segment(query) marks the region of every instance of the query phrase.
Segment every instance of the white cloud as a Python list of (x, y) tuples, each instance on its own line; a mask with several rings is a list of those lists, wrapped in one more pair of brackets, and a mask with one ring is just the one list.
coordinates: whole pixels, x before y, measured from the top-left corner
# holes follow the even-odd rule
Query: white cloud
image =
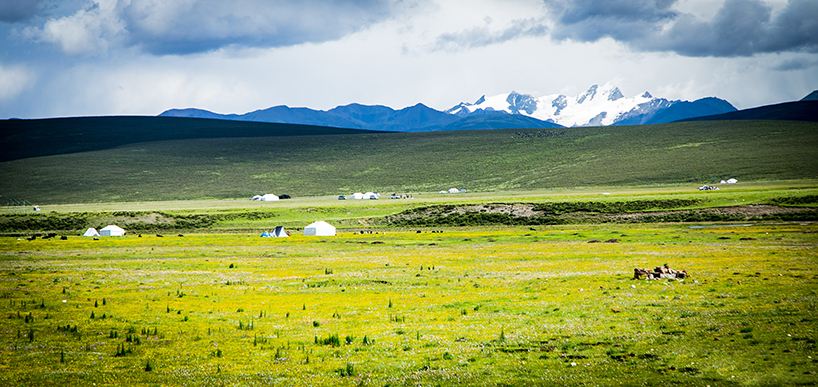
[(62, 51), (68, 54), (78, 54), (103, 52), (122, 39), (125, 32), (125, 26), (118, 14), (118, 4), (116, 0), (96, 0), (92, 5), (73, 14), (66, 16), (47, 20), (42, 28), (33, 27), (26, 30), (27, 34), (35, 39), (58, 45)]
[(35, 77), (31, 71), (19, 66), (8, 66), (0, 65), (0, 101), (8, 101), (17, 96), (29, 87), (34, 83)]

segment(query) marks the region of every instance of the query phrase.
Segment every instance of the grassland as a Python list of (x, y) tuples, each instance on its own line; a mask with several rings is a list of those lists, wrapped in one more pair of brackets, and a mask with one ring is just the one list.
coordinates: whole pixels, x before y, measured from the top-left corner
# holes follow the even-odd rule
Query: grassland
[(23, 200), (38, 204), (118, 202), (244, 198), (261, 192), (287, 193), (297, 197), (346, 193), (370, 190), (384, 192), (434, 192), (451, 187), (464, 187), (473, 192), (524, 191), (561, 188), (718, 182), (726, 177), (737, 177), (741, 182), (818, 178), (818, 123), (747, 121), (743, 122), (696, 122), (648, 126), (463, 132), (401, 133), (319, 136), (289, 136), (172, 140), (125, 145), (117, 148), (0, 162), (0, 201)]
[[(43, 205), (40, 213), (33, 213), (30, 207), (0, 207), (0, 233), (15, 234), (51, 231), (77, 235), (88, 227), (100, 228), (108, 224), (118, 224), (133, 232), (183, 232), (216, 230), (234, 232), (257, 232), (279, 225), (297, 229), (317, 220), (325, 220), (345, 229), (369, 229), (402, 227), (458, 225), (462, 222), (438, 222), (431, 216), (424, 216), (421, 222), (408, 223), (399, 221), (401, 214), (412, 214), (427, 208), (472, 206), (490, 203), (524, 204), (559, 209), (560, 214), (541, 218), (524, 219), (506, 224), (562, 224), (637, 221), (661, 222), (686, 220), (733, 221), (756, 220), (818, 220), (818, 181), (805, 179), (791, 181), (744, 183), (723, 186), (719, 191), (697, 191), (694, 185), (660, 185), (625, 187), (597, 187), (571, 190), (563, 189), (499, 192), (471, 192), (457, 195), (419, 194), (408, 200), (338, 200), (334, 197), (307, 197), (268, 203), (245, 200), (219, 200), (99, 203), (56, 205)], [(772, 206), (776, 208), (798, 208), (808, 210), (788, 217), (739, 213), (734, 216), (708, 215), (707, 211), (751, 205)], [(659, 210), (672, 211), (671, 215), (631, 220), (610, 217)], [(674, 214), (686, 212), (698, 215), (678, 217)], [(488, 224), (502, 224), (503, 219), (489, 220)], [(486, 223), (466, 222), (461, 225)]]
[[(545, 384), (683, 384), (688, 385), (815, 384), (817, 283), (816, 224), (785, 223), (745, 225), (584, 225), (533, 227), (446, 228), (443, 233), (386, 230), (364, 235), (345, 232), (334, 238), (264, 239), (242, 234), (195, 234), (182, 237), (136, 237), (29, 241), (0, 237), (0, 383), (5, 384), (269, 384), (324, 385)], [(666, 263), (690, 272), (686, 281), (631, 281), (633, 267), (652, 267)], [(617, 239), (619, 243), (586, 243), (591, 240)]]
[[(642, 127), (440, 133), (269, 137), (147, 142), (110, 149), (0, 162), (1, 199), (23, 198), (43, 205), (39, 214), (26, 207), (0, 207), (0, 385), (135, 384), (449, 385), (453, 384), (544, 385), (680, 384), (685, 385), (815, 385), (817, 364), (815, 311), (818, 300), (818, 133), (816, 124), (755, 122), (715, 123), (708, 122)], [(337, 237), (258, 238), (258, 231), (282, 224), (293, 230), (315, 220), (327, 220), (340, 227)], [(685, 281), (632, 281), (633, 268), (666, 264), (691, 274)], [(413, 192), (414, 200), (341, 201), (324, 195), (364, 190)], [(124, 238), (77, 237), (78, 231), (111, 223), (123, 225), (131, 232)], [(260, 192), (291, 193), (296, 198), (267, 204), (239, 199)], [(706, 192), (696, 191), (697, 183), (736, 175), (741, 183)], [(521, 219), (489, 207), (526, 209), (537, 216)], [(69, 236), (67, 240), (18, 237), (47, 231)], [(428, 194), (452, 186), (469, 188), (465, 195)]]

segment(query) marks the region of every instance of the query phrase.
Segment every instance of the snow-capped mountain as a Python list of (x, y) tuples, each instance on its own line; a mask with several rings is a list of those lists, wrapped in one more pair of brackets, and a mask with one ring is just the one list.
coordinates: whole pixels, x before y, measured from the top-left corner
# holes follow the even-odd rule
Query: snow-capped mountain
[[(445, 112), (460, 116), (466, 116), (479, 111), (501, 111), (513, 114), (519, 114), (545, 121), (556, 123), (565, 126), (586, 126), (640, 124), (670, 122), (662, 117), (686, 116), (684, 111), (691, 110), (691, 116), (698, 115), (718, 114), (737, 110), (726, 101), (715, 98), (706, 98), (691, 102), (683, 101), (672, 101), (662, 98), (656, 98), (647, 91), (637, 96), (625, 97), (619, 88), (607, 83), (601, 86), (594, 84), (579, 96), (570, 96), (554, 94), (539, 97), (513, 92), (488, 97), (483, 96), (473, 103), (462, 102)], [(672, 114), (659, 114), (677, 105)]]

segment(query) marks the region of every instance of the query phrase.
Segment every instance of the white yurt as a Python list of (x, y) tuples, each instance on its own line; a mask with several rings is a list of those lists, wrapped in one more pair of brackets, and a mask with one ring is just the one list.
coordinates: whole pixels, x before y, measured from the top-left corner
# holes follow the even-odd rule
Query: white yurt
[(275, 228), (270, 234), (271, 237), (289, 237), (289, 235), (283, 226), (276, 226)]
[(93, 237), (100, 236), (99, 232), (96, 229), (92, 227), (90, 228), (88, 228), (83, 235), (85, 237)]
[(277, 201), (280, 199), (277, 195), (271, 194), (264, 194), (266, 195), (262, 195), (260, 200), (269, 202), (270, 201)]
[(358, 200), (364, 199), (364, 194), (360, 192), (357, 192), (352, 194), (352, 198)]
[(108, 225), (100, 230), (100, 236), (124, 236), (125, 234), (125, 230), (115, 225)]
[(458, 193), (461, 191), (457, 188), (450, 188), (447, 192), (451, 194)]
[(323, 221), (318, 221), (308, 225), (304, 229), (304, 236), (336, 236), (336, 228), (333, 226)]
[(731, 178), (725, 181), (727, 182), (725, 183), (730, 184), (735, 184), (739, 181), (738, 180), (734, 178)]

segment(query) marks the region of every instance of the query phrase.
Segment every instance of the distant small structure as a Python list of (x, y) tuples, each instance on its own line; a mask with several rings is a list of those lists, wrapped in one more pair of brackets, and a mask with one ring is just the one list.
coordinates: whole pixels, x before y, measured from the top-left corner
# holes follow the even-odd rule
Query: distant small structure
[(276, 226), (272, 232), (270, 233), (272, 237), (289, 237), (289, 233), (285, 230), (283, 226)]
[(351, 194), (352, 198), (352, 199), (359, 200), (365, 199), (364, 198), (364, 193), (358, 192)]
[(100, 230), (99, 232), (99, 236), (124, 236), (125, 234), (125, 230), (115, 225), (108, 225)]
[(375, 192), (367, 192), (363, 194), (363, 199), (372, 200), (376, 200), (380, 198), (380, 194)]
[(726, 184), (735, 184), (739, 181), (738, 180), (734, 178), (731, 178), (726, 180)]
[(305, 236), (336, 236), (336, 228), (328, 223), (323, 221), (318, 221), (313, 223), (312, 223), (305, 227), (303, 232)]
[[(281, 198), (279, 196), (272, 194), (265, 194), (263, 195), (254, 195), (251, 199), (251, 200), (256, 201), (277, 201)], [(289, 194), (288, 197), (286, 198), (289, 198)]]
[(447, 192), (451, 194), (460, 193), (461, 191), (457, 188), (449, 188)]
[(87, 237), (95, 237), (100, 236), (99, 232), (96, 229), (92, 227), (90, 228), (88, 228), (82, 236)]
[(270, 202), (271, 201), (276, 201), (280, 200), (279, 196), (272, 194), (264, 194), (263, 196), (262, 194), (260, 201)]

